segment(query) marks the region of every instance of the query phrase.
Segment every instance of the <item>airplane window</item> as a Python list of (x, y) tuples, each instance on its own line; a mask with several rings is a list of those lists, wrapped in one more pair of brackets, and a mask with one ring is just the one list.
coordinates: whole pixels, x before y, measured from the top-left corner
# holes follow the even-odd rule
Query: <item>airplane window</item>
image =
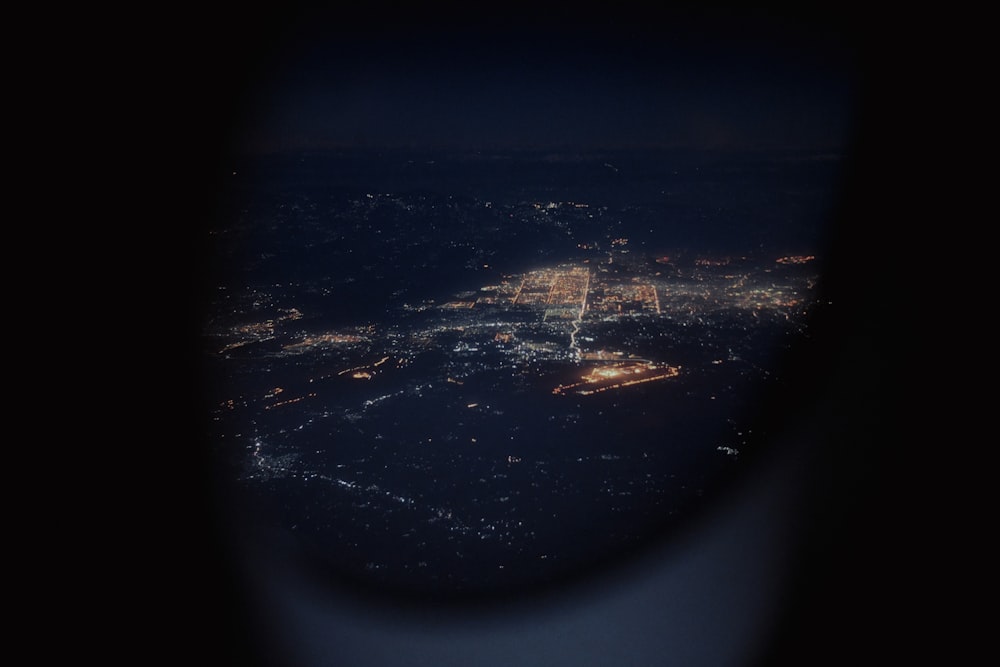
[[(761, 544), (779, 545), (795, 514), (791, 494), (776, 501), (753, 480), (795, 480), (798, 468), (781, 457), (822, 404), (823, 378), (835, 371), (829, 331), (844, 307), (829, 286), (840, 192), (849, 166), (857, 84), (851, 48), (835, 30), (767, 14), (719, 15), (690, 10), (667, 15), (660, 27), (550, 21), (472, 26), (459, 22), (349, 21), (335, 13), (293, 14), (274, 30), (240, 91), (219, 168), (221, 186), (203, 244), (201, 353), (206, 441), (214, 464), (221, 532), (251, 582), (289, 574), (311, 605), (329, 595), (380, 608), (455, 615), (507, 605), (552, 604), (591, 585), (605, 586), (696, 539), (706, 518), (756, 511), (758, 533), (734, 532), (703, 544), (705, 563), (745, 549), (747, 565), (714, 584), (695, 574), (670, 579), (672, 588), (729, 586), (738, 605), (750, 599), (751, 570), (771, 586), (780, 556), (752, 556)], [(756, 637), (761, 620), (743, 618), (733, 636)], [(759, 514), (770, 506), (781, 519), (773, 526)]]

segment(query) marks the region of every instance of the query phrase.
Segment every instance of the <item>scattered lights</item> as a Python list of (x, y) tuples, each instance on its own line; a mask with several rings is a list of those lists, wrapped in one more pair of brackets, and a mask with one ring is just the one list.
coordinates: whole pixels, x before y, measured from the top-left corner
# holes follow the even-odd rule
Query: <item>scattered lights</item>
[[(424, 444), (436, 451), (430, 433), (442, 443), (469, 443), (459, 460), (487, 461), (495, 480), (529, 472), (535, 489), (564, 476), (531, 453), (526, 469), (518, 455), (498, 455), (492, 445), (509, 436), (511, 450), (532, 438), (511, 428), (489, 432), (501, 411), (488, 404), (467, 401), (467, 413), (460, 413), (461, 401), (512, 389), (529, 393), (563, 380), (551, 393), (571, 400), (539, 398), (564, 406), (549, 413), (553, 429), (586, 429), (584, 397), (614, 390), (607, 405), (628, 405), (625, 388), (679, 377), (682, 368), (659, 359), (681, 359), (688, 349), (701, 347), (692, 377), (714, 379), (763, 373), (742, 338), (724, 338), (773, 325), (793, 335), (797, 318), (814, 303), (806, 288), (809, 269), (781, 268), (813, 261), (813, 255), (791, 255), (761, 264), (743, 264), (740, 258), (699, 258), (664, 247), (644, 258), (628, 251), (629, 238), (611, 238), (625, 231), (624, 225), (597, 233), (585, 224), (569, 229), (574, 220), (586, 221), (588, 204), (540, 202), (513, 217), (563, 226), (570, 234), (569, 247), (575, 245), (592, 259), (507, 275), (485, 261), (494, 257), (480, 250), (465, 265), (489, 285), (431, 300), (400, 290), (385, 310), (387, 325), (305, 331), (286, 324), (303, 316), (296, 310), (284, 310), (271, 286), (229, 291), (220, 295), (240, 326), (219, 325), (212, 334), (237, 370), (256, 359), (264, 379), (249, 394), (217, 403), (215, 418), (232, 429), (218, 437), (251, 444), (246, 453), (258, 480), (277, 475), (329, 485), (355, 506), (379, 510), (404, 505), (456, 535), (511, 542), (522, 522), (477, 514), (476, 506), (510, 502), (506, 511), (519, 513), (518, 490), (490, 484), (484, 471), (484, 490), (465, 508), (429, 507), (430, 499), (417, 493), (412, 498), (378, 487), (400, 477), (378, 471), (407, 465), (440, 476), (414, 454), (391, 460), (385, 454), (395, 440)], [(339, 447), (298, 456), (295, 431), (312, 424), (317, 436), (333, 435), (342, 424), (366, 426), (364, 442), (379, 450), (371, 477), (364, 474), (365, 458), (337, 459)], [(384, 402), (413, 400), (400, 408), (428, 409), (419, 397), (445, 388), (445, 382), (453, 386), (440, 397), (451, 413), (450, 427), (407, 430), (408, 422), (393, 424), (396, 412), (376, 410)], [(286, 286), (280, 298), (289, 298), (306, 287), (336, 303), (339, 282)], [(719, 460), (736, 459), (747, 442), (735, 428), (724, 445), (713, 441)], [(679, 383), (678, 390), (701, 400), (719, 388), (720, 403), (732, 395), (719, 386)], [(266, 419), (264, 411), (317, 397), (304, 389), (320, 390), (322, 398)], [(601, 490), (617, 497), (632, 493), (616, 479)], [(559, 556), (524, 545), (524, 557), (553, 560)], [(662, 480), (636, 475), (636, 486), (654, 487)], [(463, 480), (442, 475), (434, 482), (459, 488)], [(576, 459), (600, 463), (618, 457), (613, 453)], [(413, 280), (435, 265), (415, 261)], [(476, 431), (488, 433), (484, 451), (477, 447)], [(414, 559), (402, 567), (425, 568), (435, 564)], [(371, 570), (388, 567), (384, 563), (360, 561)], [(387, 393), (374, 398), (372, 388), (385, 384)], [(290, 377), (308, 378), (310, 389), (295, 383)], [(415, 526), (401, 537), (420, 539)], [(367, 194), (368, 200), (387, 201), (384, 194)], [(252, 425), (254, 435), (232, 434)], [(380, 383), (351, 383), (379, 376)], [(451, 238), (450, 247), (464, 247), (462, 240)], [(362, 284), (365, 274), (344, 279)], [(738, 358), (728, 344), (749, 359)], [(597, 216), (608, 207), (594, 207)]]

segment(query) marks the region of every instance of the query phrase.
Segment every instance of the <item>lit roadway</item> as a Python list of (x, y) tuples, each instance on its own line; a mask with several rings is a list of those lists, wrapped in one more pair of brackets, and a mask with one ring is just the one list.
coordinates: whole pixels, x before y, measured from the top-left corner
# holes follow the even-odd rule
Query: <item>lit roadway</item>
[(589, 286), (591, 275), (588, 269), (586, 276), (586, 280), (583, 292), (583, 296), (580, 310), (576, 319), (573, 320), (573, 328), (570, 335), (570, 349), (574, 351), (575, 358), (579, 363), (581, 356), (580, 348), (576, 340), (576, 336), (579, 330), (587, 305), (587, 299), (589, 292)]

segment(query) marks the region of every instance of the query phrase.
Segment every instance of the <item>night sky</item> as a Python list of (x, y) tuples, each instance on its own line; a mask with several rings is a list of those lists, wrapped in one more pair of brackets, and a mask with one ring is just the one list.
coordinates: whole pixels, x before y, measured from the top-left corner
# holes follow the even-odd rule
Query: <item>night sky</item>
[(422, 9), (392, 10), (375, 6), (362, 12), (290, 10), (277, 16), (244, 17), (205, 39), (213, 48), (218, 75), (210, 78), (210, 95), (228, 94), (223, 105), (215, 107), (232, 150), (239, 152), (303, 151), (360, 147), (493, 150), (519, 149), (576, 150), (659, 147), (709, 149), (794, 149), (838, 151), (850, 137), (857, 79), (855, 43), (837, 15), (794, 15), (787, 12), (681, 8), (641, 13), (611, 9), (601, 14), (505, 11), (494, 14)]

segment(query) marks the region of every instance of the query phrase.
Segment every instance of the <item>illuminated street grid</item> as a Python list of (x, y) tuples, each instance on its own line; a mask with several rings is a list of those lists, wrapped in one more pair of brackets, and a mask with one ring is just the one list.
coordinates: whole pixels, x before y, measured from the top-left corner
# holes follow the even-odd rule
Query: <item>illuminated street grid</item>
[[(502, 277), (500, 281), (438, 303), (428, 299), (418, 309), (405, 304), (403, 310), (429, 315), (424, 325), (405, 332), (394, 326), (388, 330), (371, 324), (321, 332), (304, 332), (279, 347), (276, 357), (336, 351), (358, 361), (313, 376), (310, 383), (338, 376), (364, 382), (407, 367), (423, 353), (447, 349), (452, 366), (447, 382), (462, 384), (460, 378), (510, 363), (515, 373), (535, 375), (535, 364), (550, 362), (568, 363), (580, 368), (574, 381), (560, 383), (551, 390), (552, 395), (588, 396), (677, 377), (683, 371), (670, 359), (647, 359), (635, 354), (629, 338), (608, 338), (599, 327), (632, 320), (643, 330), (659, 321), (659, 336), (664, 336), (663, 324), (713, 326), (717, 319), (743, 312), (752, 319), (742, 326), (748, 330), (764, 318), (798, 322), (811, 302), (808, 292), (816, 284), (813, 277), (780, 273), (812, 262), (814, 256), (796, 255), (773, 259), (774, 271), (744, 258), (699, 257), (682, 265), (664, 255), (644, 268), (612, 272), (607, 269), (617, 258), (619, 268), (627, 256), (626, 239), (616, 239), (607, 263), (566, 263)], [(221, 355), (234, 353), (247, 344), (273, 341), (279, 327), (302, 319), (302, 312), (292, 307), (259, 322), (235, 326), (229, 331), (230, 341), (220, 348)], [(267, 403), (268, 410), (316, 397), (313, 391)]]

